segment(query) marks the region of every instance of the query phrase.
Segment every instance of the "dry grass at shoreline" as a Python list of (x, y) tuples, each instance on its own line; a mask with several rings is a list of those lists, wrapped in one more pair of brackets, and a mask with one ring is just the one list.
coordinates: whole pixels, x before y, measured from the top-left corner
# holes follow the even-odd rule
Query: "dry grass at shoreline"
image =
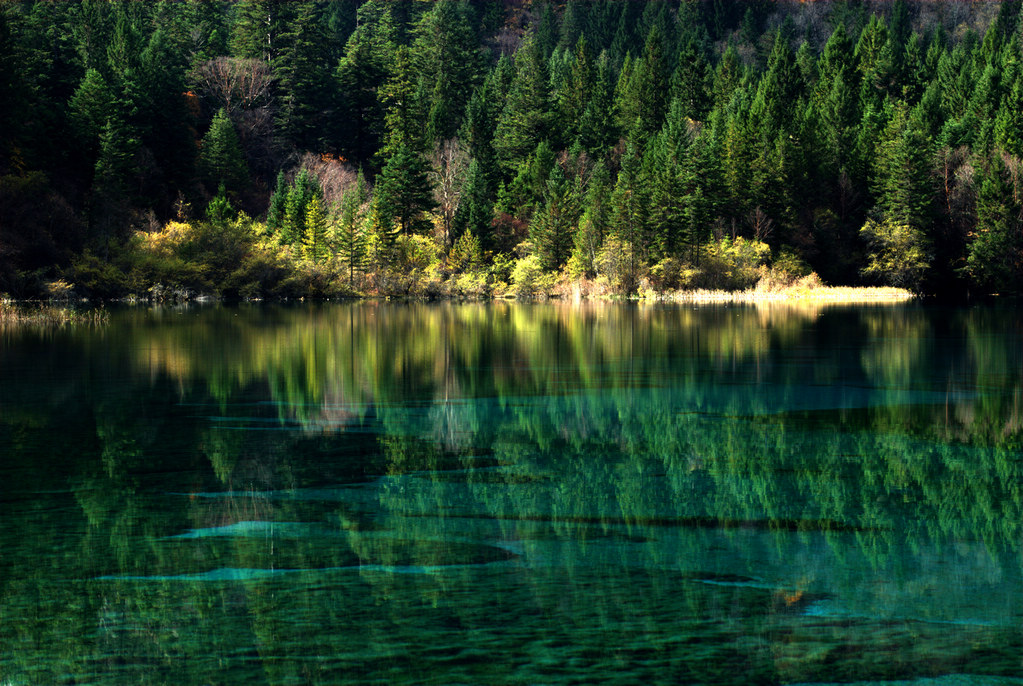
[(754, 288), (741, 291), (707, 290), (677, 291), (655, 295), (655, 299), (669, 302), (692, 303), (765, 303), (810, 302), (825, 304), (849, 304), (902, 303), (916, 298), (915, 294), (907, 290), (893, 287), (864, 287), (824, 286), (815, 273), (788, 284), (779, 284), (763, 278)]
[(811, 291), (795, 289), (776, 291), (760, 291), (753, 289), (742, 291), (715, 291), (705, 290), (681, 291), (656, 295), (656, 299), (669, 302), (692, 303), (754, 303), (812, 301), (822, 303), (845, 304), (898, 303), (909, 301), (917, 297), (912, 293), (903, 289), (883, 287), (822, 287)]
[(94, 325), (105, 324), (109, 319), (109, 313), (103, 308), (92, 308), (80, 310), (68, 305), (55, 305), (47, 303), (17, 303), (5, 300), (0, 300), (0, 328), (27, 326), (44, 327), (56, 327), (68, 325)]

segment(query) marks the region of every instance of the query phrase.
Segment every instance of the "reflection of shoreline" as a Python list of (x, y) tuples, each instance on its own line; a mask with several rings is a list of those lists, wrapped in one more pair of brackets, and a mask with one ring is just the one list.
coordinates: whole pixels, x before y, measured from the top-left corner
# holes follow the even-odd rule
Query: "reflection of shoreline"
[(793, 286), (777, 290), (751, 289), (744, 291), (700, 290), (668, 292), (656, 295), (654, 299), (658, 301), (699, 304), (742, 303), (761, 305), (795, 305), (804, 306), (810, 304), (832, 305), (902, 304), (917, 298), (914, 294), (904, 289), (888, 287), (842, 287), (820, 286), (808, 288)]

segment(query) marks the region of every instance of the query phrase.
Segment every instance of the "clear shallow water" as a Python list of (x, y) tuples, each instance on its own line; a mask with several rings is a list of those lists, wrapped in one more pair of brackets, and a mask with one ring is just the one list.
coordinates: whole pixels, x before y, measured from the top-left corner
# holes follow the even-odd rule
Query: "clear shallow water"
[(625, 305), (360, 305), (117, 311), (104, 329), (0, 333), (0, 683), (153, 684), (456, 683), (812, 683), (1023, 684), (1023, 321), (1014, 309), (669, 307)]

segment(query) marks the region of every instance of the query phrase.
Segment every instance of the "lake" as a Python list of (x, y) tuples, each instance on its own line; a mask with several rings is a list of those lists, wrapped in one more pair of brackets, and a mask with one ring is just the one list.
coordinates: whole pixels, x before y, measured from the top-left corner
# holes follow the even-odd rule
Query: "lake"
[(0, 684), (654, 684), (789, 684), (890, 681), (929, 684), (1023, 684), (1023, 316), (1009, 305), (954, 309), (918, 304), (863, 307), (658, 305), (627, 303), (358, 304), (121, 309), (102, 327), (0, 330)]

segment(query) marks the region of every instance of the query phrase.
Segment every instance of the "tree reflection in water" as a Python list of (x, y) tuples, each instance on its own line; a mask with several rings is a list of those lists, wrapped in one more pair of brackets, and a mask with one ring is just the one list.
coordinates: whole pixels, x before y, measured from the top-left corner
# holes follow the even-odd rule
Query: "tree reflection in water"
[(1021, 677), (1021, 445), (1023, 350), (1018, 315), (1002, 308), (681, 307), (638, 304), (360, 304), (123, 311), (101, 330), (5, 331), (0, 354), (0, 449), (3, 455), (3, 572), (0, 579), (0, 676), (14, 683), (67, 680), (90, 682), (416, 682), (700, 681), (723, 683), (906, 678), (958, 673)]

